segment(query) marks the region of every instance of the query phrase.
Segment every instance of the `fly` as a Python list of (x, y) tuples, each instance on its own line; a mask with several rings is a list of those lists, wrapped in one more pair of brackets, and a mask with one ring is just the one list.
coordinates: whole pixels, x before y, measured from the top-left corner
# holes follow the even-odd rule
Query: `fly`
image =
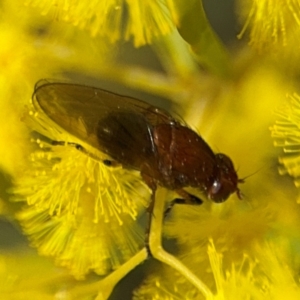
[[(195, 132), (180, 121), (172, 117), (168, 112), (137, 99), (120, 95), (97, 88), (82, 85), (42, 80), (36, 84), (33, 96), (33, 102), (35, 106), (66, 131), (99, 150), (108, 155), (111, 159), (102, 162), (109, 167), (120, 163), (124, 168), (139, 171), (142, 178), (152, 192), (152, 206), (155, 199), (155, 193), (158, 186), (173, 190), (179, 195), (167, 209), (166, 214), (175, 203), (197, 205), (201, 204), (202, 200), (186, 191), (186, 187), (196, 188), (213, 201), (219, 203), (227, 200), (230, 195), (234, 193), (241, 199), (241, 194), (237, 184), (245, 182), (238, 177), (231, 159), (227, 155), (220, 153), (215, 154), (204, 140)], [(74, 144), (80, 150), (85, 151), (81, 145)], [(53, 142), (58, 146), (61, 142)]]

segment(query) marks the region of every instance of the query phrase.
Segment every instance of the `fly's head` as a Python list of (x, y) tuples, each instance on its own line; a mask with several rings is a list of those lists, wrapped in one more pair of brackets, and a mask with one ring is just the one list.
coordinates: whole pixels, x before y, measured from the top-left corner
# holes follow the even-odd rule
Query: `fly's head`
[(219, 153), (215, 155), (216, 162), (214, 176), (211, 185), (207, 190), (207, 194), (209, 199), (213, 200), (214, 202), (219, 203), (226, 201), (232, 193), (237, 193), (238, 198), (241, 199), (242, 197), (239, 189), (237, 184), (245, 182), (241, 179), (238, 179), (238, 176), (234, 168), (234, 166), (230, 158), (224, 154)]

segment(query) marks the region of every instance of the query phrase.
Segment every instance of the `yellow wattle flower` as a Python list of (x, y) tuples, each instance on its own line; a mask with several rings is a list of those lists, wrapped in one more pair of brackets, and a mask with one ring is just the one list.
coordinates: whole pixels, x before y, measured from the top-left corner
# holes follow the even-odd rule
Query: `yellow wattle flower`
[(83, 1), (62, 1), (56, 0), (54, 7), (53, 1), (47, 0), (35, 1), (37, 0), (27, 0), (27, 4), (35, 7), (39, 7), (43, 14), (53, 13), (55, 18), (68, 22), (79, 28), (88, 30), (93, 37), (100, 35), (106, 37), (112, 44), (121, 38), (123, 33), (126, 40), (133, 38), (134, 44), (136, 46), (152, 43), (155, 38), (170, 33), (174, 28), (174, 18), (172, 17), (175, 13), (171, 0), (156, 1), (150, 0), (139, 1), (129, 0), (92, 0), (88, 3)]
[(283, 175), (288, 174), (294, 178), (294, 182), (297, 188), (300, 186), (300, 158), (299, 154), (300, 148), (300, 140), (299, 136), (300, 122), (300, 97), (296, 92), (292, 95), (288, 95), (288, 99), (285, 104), (276, 110), (276, 115), (277, 119), (275, 123), (271, 128), (272, 136), (274, 139), (274, 145), (283, 149), (283, 152), (286, 154), (280, 156), (279, 161), (281, 165), (279, 169), (280, 174)]
[(39, 253), (48, 256), (54, 256), (60, 264), (68, 267), (75, 276), (81, 278), (92, 270), (99, 274), (105, 274), (117, 268), (134, 255), (144, 244), (143, 231), (138, 222), (138, 217), (141, 211), (143, 212), (149, 198), (149, 193), (141, 181), (140, 176), (137, 172), (130, 172), (119, 167), (115, 168), (105, 166), (99, 158), (99, 162), (71, 146), (52, 146), (50, 139), (72, 141), (72, 137), (62, 130), (41, 113), (30, 112), (30, 116), (25, 120), (35, 131), (40, 133), (40, 139), (36, 139), (39, 147), (31, 155), (30, 169), (24, 170), (15, 181), (15, 200), (24, 203), (23, 208), (17, 215), (25, 233), (31, 241), (32, 245), (38, 248)]
[(240, 36), (244, 35), (245, 31), (248, 30), (250, 35), (250, 45), (260, 51), (272, 49), (276, 52), (279, 50), (284, 51), (291, 51), (294, 47), (294, 52), (295, 52), (300, 40), (300, 0), (248, 0), (246, 1), (239, 1), (240, 7), (246, 20)]

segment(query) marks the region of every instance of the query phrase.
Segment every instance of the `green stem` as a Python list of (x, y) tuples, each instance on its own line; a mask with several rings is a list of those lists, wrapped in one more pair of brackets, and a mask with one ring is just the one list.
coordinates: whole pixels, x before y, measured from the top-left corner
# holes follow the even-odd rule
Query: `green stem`
[(178, 17), (178, 30), (183, 39), (189, 44), (197, 60), (200, 64), (211, 72), (219, 76), (224, 77), (228, 76), (229, 72), (229, 56), (224, 46), (211, 27), (205, 13), (201, 0), (192, 0), (188, 1), (184, 0), (173, 0), (175, 4)]
[(75, 287), (71, 291), (72, 299), (82, 299), (83, 296), (97, 294), (96, 300), (108, 299), (111, 293), (118, 282), (123, 278), (131, 271), (144, 261), (146, 260), (148, 256), (147, 252), (145, 248), (144, 248), (138, 252), (138, 253), (116, 270), (107, 276), (103, 279), (96, 282), (87, 284), (88, 285)]

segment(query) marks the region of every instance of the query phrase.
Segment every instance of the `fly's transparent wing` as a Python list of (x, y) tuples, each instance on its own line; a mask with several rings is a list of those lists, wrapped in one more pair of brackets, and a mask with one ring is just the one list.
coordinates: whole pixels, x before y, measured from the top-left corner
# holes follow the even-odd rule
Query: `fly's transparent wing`
[[(122, 157), (129, 159), (130, 153), (139, 151), (141, 156), (147, 156), (153, 149), (153, 140), (151, 134), (151, 128), (159, 124), (171, 123), (176, 121), (169, 114), (162, 110), (136, 99), (119, 95), (97, 88), (75, 84), (59, 82), (52, 82), (48, 80), (41, 80), (36, 84), (33, 96), (33, 102), (37, 110), (43, 112), (57, 124), (65, 130), (78, 138), (108, 154), (120, 162), (122, 162)], [(123, 163), (131, 165), (131, 161), (127, 161), (123, 159)]]

